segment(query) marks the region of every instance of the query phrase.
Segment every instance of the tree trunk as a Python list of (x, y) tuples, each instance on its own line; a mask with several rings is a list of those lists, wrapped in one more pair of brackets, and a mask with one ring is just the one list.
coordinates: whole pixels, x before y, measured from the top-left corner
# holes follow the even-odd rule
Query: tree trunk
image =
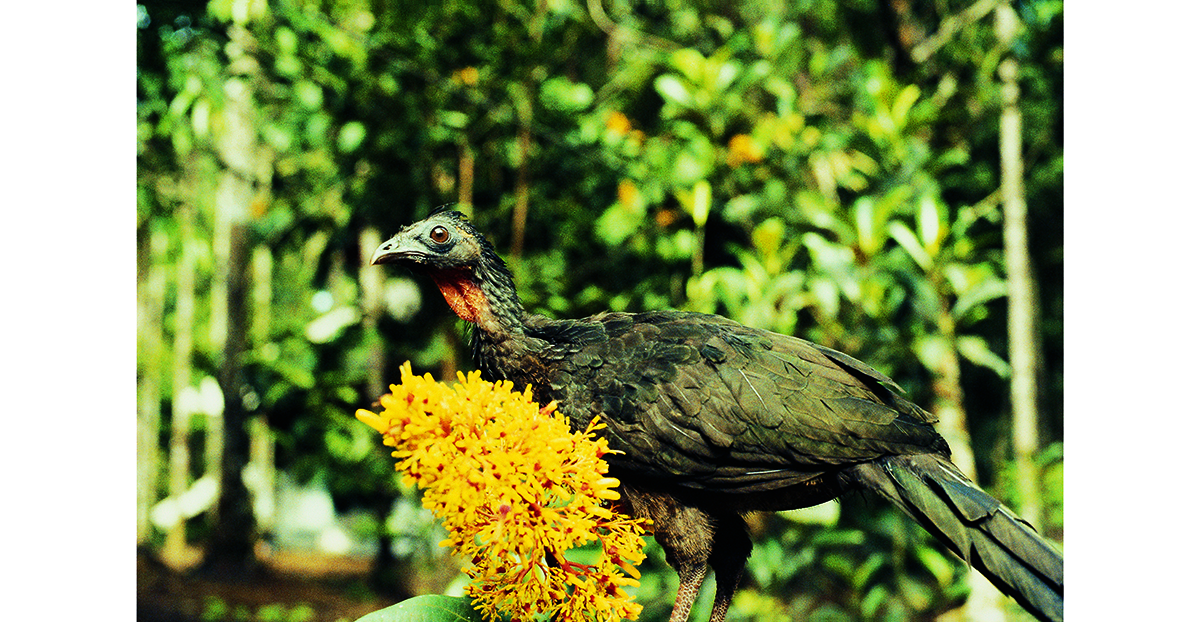
[[(384, 274), (378, 267), (370, 265), (370, 256), (382, 241), (380, 231), (373, 227), (366, 227), (359, 235), (360, 258), (358, 280), (361, 288), (360, 303), (362, 308), (364, 337), (367, 344), (369, 366), (367, 372), (367, 399), (373, 401), (384, 393), (386, 356), (378, 326), (384, 306), (383, 302)], [(399, 589), (399, 563), (392, 550), (393, 541), (386, 524), (396, 497), (387, 490), (379, 490), (371, 506), (378, 525), (377, 543), (378, 548), (371, 572), (370, 581), (373, 588), (385, 594), (391, 594)], [(464, 146), (462, 150), (463, 156), (460, 160), (460, 184), (469, 183), (473, 162), (463, 162), (468, 160), (469, 148)], [(460, 202), (470, 200), (469, 190), (464, 193), (460, 185)]]
[(458, 178), (459, 182), (458, 195), (458, 205), (470, 215), (473, 202), (473, 184), (475, 168), (475, 158), (473, 149), (464, 141), (460, 146), (459, 169)]
[(146, 543), (151, 534), (150, 509), (157, 499), (160, 452), (158, 435), (161, 424), (162, 360), (163, 350), (163, 313), (166, 285), (165, 267), (168, 242), (166, 233), (156, 229), (151, 224), (145, 251), (139, 254), (139, 363), (140, 369), (137, 447), (138, 455), (137, 522), (137, 541), (139, 545)]
[(532, 147), (532, 103), (529, 89), (521, 86), (516, 104), (519, 122), (518, 135), (518, 153), (520, 158), (515, 193), (515, 205), (513, 214), (512, 235), (510, 250), (510, 261), (518, 261), (522, 254), (530, 196), (529, 169)]
[[(249, 493), (243, 482), (242, 473), (249, 460), (250, 445), (243, 391), (245, 385), (241, 360), (246, 345), (247, 329), (247, 268), (250, 251), (250, 205), (254, 198), (255, 131), (250, 87), (247, 81), (239, 78), (229, 78), (225, 84), (224, 128), (217, 141), (217, 149), (225, 168), (219, 178), (216, 200), (216, 227), (225, 245), (216, 249), (217, 265), (215, 280), (227, 287), (226, 328), (222, 361), (218, 378), (224, 397), (224, 416), (220, 492), (211, 546), (204, 565), (206, 570), (228, 576), (243, 576), (256, 569), (253, 546), (257, 534)], [(230, 26), (231, 47), (245, 49), (244, 45), (234, 45), (250, 36), (242, 27)]]
[[(267, 531), (273, 527), (275, 510), (274, 497), (276, 474), (274, 463), (274, 439), (264, 414), (257, 414), (250, 421), (249, 487), (252, 495), (255, 518), (260, 532)], [(258, 348), (269, 341), (271, 320), (273, 258), (269, 248), (264, 245), (257, 245), (254, 250), (251, 261), (253, 310), (249, 334), (250, 348)]]
[[(193, 244), (194, 230), (194, 216), (192, 204), (185, 200), (176, 211), (180, 252), (176, 273), (175, 331), (172, 349), (172, 413), (169, 449), (168, 496), (177, 500), (182, 497), (191, 483), (189, 442), (194, 405), (183, 399), (186, 390), (191, 384), (195, 298), (196, 252)], [(186, 519), (181, 516), (168, 528), (162, 552), (164, 562), (177, 569), (187, 564)]]
[[(1000, 160), (1004, 223), (1003, 233), (1005, 260), (1008, 276), (1008, 322), (1010, 363), (1012, 368), (1011, 394), (1013, 413), (1013, 442), (1017, 476), (1016, 486), (1019, 515), (1040, 530), (1042, 509), (1039, 474), (1034, 459), (1038, 447), (1037, 376), (1037, 352), (1035, 335), (1034, 286), (1027, 237), (1027, 205), (1024, 197), (1021, 116), (1019, 105), (1018, 66), (1016, 60), (1010, 56), (1001, 62), (998, 68), (1003, 106), (1000, 119)], [(996, 8), (995, 29), (1001, 46), (1006, 49), (1010, 47), (1018, 27), (1018, 17), (1007, 2)]]
[[(938, 417), (937, 429), (950, 446), (953, 462), (970, 479), (978, 481), (977, 468), (966, 417), (961, 380), (961, 368), (957, 348), (957, 331), (947, 300), (942, 297), (938, 325), (940, 336), (946, 340), (945, 354), (933, 380), (933, 389), (936, 397), (932, 413)], [(1001, 622), (1004, 618), (1000, 593), (991, 582), (979, 572), (972, 569), (967, 579), (970, 593), (964, 606), (946, 617), (946, 621), (959, 618), (973, 622)]]

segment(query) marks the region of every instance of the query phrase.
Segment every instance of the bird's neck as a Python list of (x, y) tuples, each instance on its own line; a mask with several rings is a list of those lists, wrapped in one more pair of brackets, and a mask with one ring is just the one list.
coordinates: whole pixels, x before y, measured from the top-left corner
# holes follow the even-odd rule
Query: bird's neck
[(500, 258), (487, 248), (478, 266), (471, 268), (444, 269), (431, 271), (430, 275), (451, 308), (460, 318), (475, 325), (475, 341), (482, 344), (497, 345), (511, 342), (510, 348), (526, 338), (525, 322), (527, 315), (519, 299), (510, 272)]

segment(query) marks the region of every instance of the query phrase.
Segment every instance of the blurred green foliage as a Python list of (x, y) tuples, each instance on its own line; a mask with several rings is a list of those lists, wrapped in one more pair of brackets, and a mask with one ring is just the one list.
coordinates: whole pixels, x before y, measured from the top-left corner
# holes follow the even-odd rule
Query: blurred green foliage
[[(210, 328), (216, 181), (223, 164), (214, 145), (226, 130), (225, 101), (234, 82), (252, 87), (258, 147), (251, 243), (270, 255), (269, 309), (256, 311), (264, 327), (244, 354), (246, 403), (272, 423), (279, 468), (327, 482), (340, 508), (371, 507), (385, 515), (399, 498), (404, 519), (378, 525), (418, 567), (439, 558), (436, 529), (398, 482), (373, 433), (353, 420), (353, 409), (369, 405), (368, 369), (381, 364), (388, 379), (405, 359), (419, 371), (472, 367), (453, 319), (430, 284), (389, 272), (384, 285), (387, 312), (373, 330), (363, 323), (360, 233), (370, 227), (388, 234), (440, 205), (460, 200), (510, 262), (527, 308), (557, 317), (668, 307), (720, 313), (750, 325), (804, 337), (854, 354), (895, 378), (918, 403), (929, 405), (946, 356), (962, 359), (963, 398), (982, 483), (1005, 497), (1011, 489), (1005, 287), (998, 185), (999, 61), (1009, 53), (1019, 62), (1031, 252), (1039, 289), (1045, 530), (1062, 537), (1062, 430), (1062, 1), (1017, 2), (1022, 29), (1010, 50), (998, 45), (990, 17), (964, 24), (918, 63), (913, 53), (971, 2), (773, 2), (517, 0), (507, 2), (421, 3), (404, 0), (212, 0), (138, 5), (138, 240), (142, 267), (150, 263), (152, 240), (165, 240), (168, 263), (189, 243), (198, 251), (195, 326), (176, 326), (174, 280), (168, 282), (162, 335), (194, 331), (193, 381), (216, 374), (223, 344)], [(830, 513), (766, 515), (754, 523), (755, 551), (730, 619), (925, 620), (962, 602), (965, 567), (894, 511), (850, 497)], [(659, 552), (646, 561), (639, 598), (650, 621), (669, 612), (674, 578)], [(195, 213), (195, 240), (181, 239), (180, 206)], [(139, 359), (139, 373), (168, 361)], [(385, 361), (371, 354), (382, 342)]]

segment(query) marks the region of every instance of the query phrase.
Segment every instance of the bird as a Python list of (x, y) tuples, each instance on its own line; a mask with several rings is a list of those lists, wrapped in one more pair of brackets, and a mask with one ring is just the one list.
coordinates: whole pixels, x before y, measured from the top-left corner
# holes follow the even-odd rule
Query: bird
[(430, 277), (456, 315), (473, 325), (469, 338), (472, 355), (486, 380), (509, 380), (518, 388), (530, 387), (539, 404), (554, 401), (576, 430), (598, 417), (605, 425), (610, 473), (621, 481), (620, 494), (631, 515), (652, 520), (653, 534), (680, 579), (669, 622), (686, 622), (710, 566), (717, 584), (709, 622), (723, 622), (752, 549), (744, 516), (757, 511), (777, 511), (813, 506), (859, 490), (871, 491), (890, 501), (1040, 620), (1061, 621), (1063, 606), (1063, 560), (1061, 552), (1012, 511), (974, 484), (951, 462), (948, 444), (934, 429), (935, 416), (901, 396), (902, 389), (883, 374), (847, 354), (798, 338), (749, 327), (718, 315), (682, 311), (606, 312), (581, 319), (553, 319), (524, 310), (509, 269), (490, 243), (461, 212), (445, 210), (407, 226), (377, 247), (370, 264), (400, 264)]

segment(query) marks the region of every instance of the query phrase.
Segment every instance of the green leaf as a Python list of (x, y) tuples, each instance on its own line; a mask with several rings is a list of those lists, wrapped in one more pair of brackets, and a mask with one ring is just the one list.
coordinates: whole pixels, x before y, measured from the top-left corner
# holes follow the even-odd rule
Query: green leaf
[(976, 364), (993, 370), (1002, 378), (1007, 379), (1011, 374), (1011, 367), (1004, 359), (992, 352), (983, 338), (979, 336), (969, 335), (957, 338), (957, 348), (964, 358)]
[(833, 501), (798, 509), (779, 512), (779, 516), (793, 522), (804, 524), (815, 524), (829, 526), (835, 525), (839, 517), (841, 506), (837, 503)]
[(902, 127), (906, 122), (909, 111), (920, 95), (920, 89), (915, 85), (908, 85), (901, 90), (892, 106), (892, 117), (897, 127)]
[(880, 552), (875, 552), (868, 557), (866, 561), (859, 565), (852, 578), (852, 585), (856, 591), (862, 591), (869, 583), (872, 577), (884, 564), (886, 560), (886, 556)]
[(928, 193), (920, 199), (916, 219), (921, 241), (929, 254), (936, 254), (942, 239), (944, 228), (939, 207), (934, 197)]
[(305, 80), (297, 83), (293, 88), (296, 98), (303, 107), (310, 110), (317, 110), (324, 104), (324, 94), (322, 88), (314, 82)]
[(594, 99), (594, 92), (588, 85), (574, 82), (564, 77), (555, 77), (544, 82), (541, 87), (541, 99), (548, 107), (567, 112), (575, 112), (588, 108)]
[(482, 615), (473, 608), (469, 597), (452, 597), (440, 595), (421, 595), (406, 600), (390, 607), (376, 611), (359, 618), (357, 622), (482, 622)]
[(358, 148), (366, 136), (366, 130), (363, 124), (357, 121), (352, 121), (345, 124), (339, 132), (337, 143), (339, 151), (346, 153), (352, 152)]
[(685, 107), (690, 107), (693, 103), (693, 99), (691, 89), (686, 85), (674, 74), (665, 74), (657, 77), (654, 82), (655, 88), (666, 100)]
[(951, 311), (952, 316), (957, 320), (962, 318), (967, 312), (978, 306), (994, 299), (1003, 297), (1007, 295), (1007, 286), (1005, 282), (997, 279), (984, 282), (968, 291), (959, 297)]
[(955, 565), (940, 552), (930, 547), (924, 546), (918, 546), (915, 550), (915, 554), (922, 564), (936, 579), (941, 587), (948, 587), (954, 579)]
[(870, 197), (860, 197), (854, 204), (852, 209), (854, 215), (855, 225), (858, 232), (858, 245), (867, 256), (873, 256), (879, 251), (884, 241), (877, 233), (876, 202)]
[(946, 337), (939, 335), (928, 335), (915, 339), (913, 350), (920, 362), (929, 370), (937, 370), (942, 368), (942, 363), (947, 357), (952, 356), (953, 352)]
[(888, 230), (891, 235), (909, 255), (923, 270), (928, 271), (932, 265), (932, 259), (918, 239), (915, 233), (905, 225), (897, 221), (893, 221), (888, 224)]
[(679, 71), (689, 80), (694, 83), (700, 83), (708, 60), (698, 51), (691, 48), (683, 48), (672, 53), (670, 60), (671, 65)]
[(459, 111), (439, 111), (437, 116), (441, 124), (450, 128), (457, 129), (462, 129), (466, 127), (469, 121), (468, 115)]
[(711, 186), (707, 180), (700, 180), (695, 185), (691, 194), (692, 201), (691, 210), (692, 215), (695, 222), (698, 227), (702, 227), (706, 224), (712, 201), (712, 191)]
[(595, 223), (595, 230), (598, 237), (610, 246), (617, 246), (623, 243), (637, 231), (642, 221), (641, 217), (618, 202), (608, 208)]
[(327, 343), (337, 338), (345, 328), (358, 322), (361, 316), (356, 308), (348, 306), (341, 306), (328, 312), (307, 324), (305, 328), (305, 335), (312, 343)]

